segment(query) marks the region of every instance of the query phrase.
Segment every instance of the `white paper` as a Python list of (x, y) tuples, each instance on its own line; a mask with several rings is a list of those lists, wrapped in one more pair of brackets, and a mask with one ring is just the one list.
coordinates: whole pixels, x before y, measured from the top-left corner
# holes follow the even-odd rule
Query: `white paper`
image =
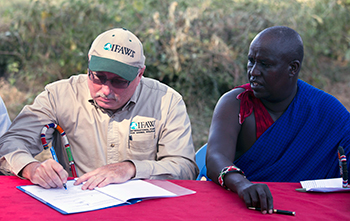
[(97, 188), (97, 190), (115, 198), (119, 199), (123, 201), (126, 201), (130, 199), (141, 198), (149, 198), (170, 197), (177, 196), (177, 195), (164, 189), (147, 182), (140, 180), (133, 180), (128, 182), (119, 184), (111, 184), (107, 186), (101, 188)]
[(139, 180), (132, 180), (119, 184), (110, 184), (101, 188), (96, 188), (93, 190), (82, 190), (81, 185), (77, 186), (73, 186), (74, 180), (67, 181), (67, 189), (45, 189), (39, 186), (35, 185), (20, 186), (18, 188), (35, 198), (59, 211), (60, 212), (65, 214), (82, 212), (106, 208), (125, 203), (130, 199), (143, 199), (148, 198), (171, 197), (177, 196), (176, 194), (145, 181)]
[(67, 189), (62, 188), (60, 189), (45, 189), (39, 186), (35, 185), (22, 186), (21, 188), (34, 197), (46, 203), (67, 213), (75, 213), (83, 211), (89, 211), (112, 206), (124, 203), (123, 201), (116, 199), (95, 190), (82, 190), (81, 185), (75, 186), (72, 184), (76, 181), (72, 180), (67, 182)]
[(300, 181), (301, 184), (303, 188), (305, 188), (306, 191), (323, 192), (333, 192), (346, 191), (350, 191), (350, 188), (343, 188), (342, 185), (342, 178), (332, 178), (328, 179), (324, 179), (312, 180)]

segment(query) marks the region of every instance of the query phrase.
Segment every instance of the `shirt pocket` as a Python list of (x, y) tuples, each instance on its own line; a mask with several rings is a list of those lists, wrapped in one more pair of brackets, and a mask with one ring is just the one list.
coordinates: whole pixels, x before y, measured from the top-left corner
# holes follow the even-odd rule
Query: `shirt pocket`
[(129, 138), (129, 143), (128, 154), (130, 159), (137, 160), (156, 160), (157, 146), (157, 140), (154, 133), (149, 133), (145, 134), (138, 134), (130, 135)]

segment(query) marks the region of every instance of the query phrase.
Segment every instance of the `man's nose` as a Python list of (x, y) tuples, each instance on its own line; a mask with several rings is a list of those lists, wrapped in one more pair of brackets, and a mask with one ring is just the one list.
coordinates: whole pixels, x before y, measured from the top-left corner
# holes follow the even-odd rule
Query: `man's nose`
[(105, 95), (109, 95), (112, 91), (112, 86), (110, 82), (111, 81), (106, 81), (105, 83), (101, 85), (101, 90)]
[(257, 64), (256, 63), (251, 67), (250, 72), (250, 74), (253, 76), (257, 76), (261, 74)]

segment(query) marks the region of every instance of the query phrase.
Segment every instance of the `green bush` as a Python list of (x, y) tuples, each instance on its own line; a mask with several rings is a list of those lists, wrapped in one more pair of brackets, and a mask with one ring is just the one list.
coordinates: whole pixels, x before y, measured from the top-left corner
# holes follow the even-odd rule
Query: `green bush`
[[(246, 58), (250, 42), (256, 34), (266, 27), (277, 25), (286, 25), (298, 31), (304, 40), (305, 48), (305, 59), (300, 77), (310, 83), (321, 88), (331, 81), (341, 81), (345, 76), (338, 74), (349, 70), (350, 50), (349, 0), (305, 0), (293, 1), (271, 0), (211, 0), (175, 1), (165, 0), (161, 1), (151, 0), (89, 0), (31, 1), (17, 1), (2, 9), (2, 19), (8, 21), (7, 25), (0, 26), (0, 70), (10, 83), (22, 90), (31, 92), (33, 97), (42, 90), (45, 84), (78, 73), (85, 73), (87, 66), (87, 53), (91, 43), (98, 34), (113, 27), (124, 27), (135, 33), (144, 44), (147, 68), (145, 75), (159, 80), (171, 86), (182, 94), (188, 107), (193, 127), (194, 139), (197, 148), (206, 142), (212, 113), (216, 102), (221, 95), (235, 86), (246, 82)], [(27, 104), (33, 100), (28, 99)]]

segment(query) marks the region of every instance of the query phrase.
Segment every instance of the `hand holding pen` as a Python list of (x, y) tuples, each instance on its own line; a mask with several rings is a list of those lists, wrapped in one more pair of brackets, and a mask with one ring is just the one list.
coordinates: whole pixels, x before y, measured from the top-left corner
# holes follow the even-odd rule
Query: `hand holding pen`
[(30, 180), (33, 184), (37, 184), (42, 187), (47, 189), (50, 188), (55, 188), (59, 187), (62, 188), (63, 184), (61, 183), (65, 183), (68, 177), (68, 173), (67, 172), (62, 166), (52, 159), (49, 159), (43, 162), (37, 162), (37, 161), (30, 163), (24, 167), (22, 171), (21, 172), (21, 176), (26, 178)]
[[(273, 209), (273, 213), (286, 215), (290, 215), (295, 216), (296, 214), (296, 213), (292, 211), (288, 211), (284, 210)], [(259, 211), (261, 211), (261, 208), (252, 207), (248, 207), (248, 209)]]
[[(50, 151), (54, 160), (58, 163), (59, 163), (58, 159), (53, 146), (51, 146)], [(66, 190), (67, 188), (66, 183), (63, 183), (63, 186)]]

